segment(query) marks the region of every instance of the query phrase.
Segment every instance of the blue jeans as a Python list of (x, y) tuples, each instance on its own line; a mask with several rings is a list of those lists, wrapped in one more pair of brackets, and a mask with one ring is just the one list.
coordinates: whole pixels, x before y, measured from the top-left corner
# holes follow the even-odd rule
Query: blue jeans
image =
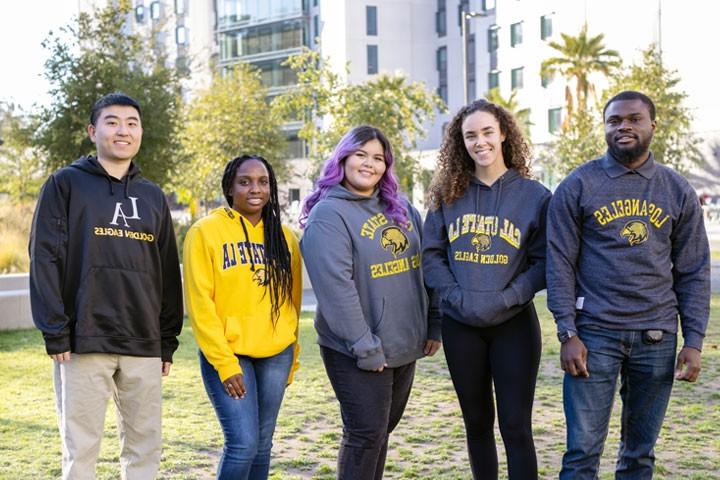
[(665, 333), (661, 342), (656, 344), (644, 344), (642, 338), (642, 331), (630, 330), (623, 331), (591, 327), (579, 327), (578, 335), (588, 350), (587, 366), (590, 376), (586, 378), (574, 377), (566, 373), (564, 379), (563, 397), (567, 428), (567, 450), (563, 457), (560, 479), (596, 479), (610, 420), (618, 375), (621, 380), (620, 394), (622, 400), (621, 435), (615, 479), (652, 479), (655, 458), (654, 447), (664, 418), (672, 387), (677, 338), (676, 334)]
[(287, 383), (293, 357), (294, 345), (290, 346), (275, 356), (265, 358), (237, 357), (243, 372), (243, 380), (246, 390), (245, 398), (236, 400), (227, 394), (217, 372), (201, 352), (199, 353), (201, 373), (207, 394), (214, 408), (223, 432), (225, 441), (217, 473), (217, 480), (232, 479), (243, 479), (255, 480), (268, 478), (272, 440), (277, 418)]

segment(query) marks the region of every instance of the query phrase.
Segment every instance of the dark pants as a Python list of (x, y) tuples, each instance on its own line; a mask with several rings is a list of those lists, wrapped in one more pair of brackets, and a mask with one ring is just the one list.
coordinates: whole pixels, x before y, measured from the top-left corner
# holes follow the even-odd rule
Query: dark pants
[(531, 428), (532, 408), (541, 350), (540, 329), (534, 306), (530, 305), (516, 316), (497, 326), (481, 328), (466, 325), (445, 317), (443, 321), (442, 332), (445, 356), (454, 386), (457, 393), (465, 424), (469, 456), (474, 479), (496, 479), (498, 475), (498, 461), (493, 429), (494, 419), (493, 384), (495, 391), (500, 432), (505, 445), (510, 479), (537, 479), (537, 462)]
[(338, 457), (337, 478), (341, 480), (365, 480), (382, 479), (387, 451), (389, 435), (400, 421), (409, 397), (414, 377), (415, 362), (395, 368), (386, 368), (381, 372), (364, 371), (358, 368), (354, 359), (331, 349), (321, 346), (320, 351), (327, 373), (340, 405), (343, 427), (343, 436)]

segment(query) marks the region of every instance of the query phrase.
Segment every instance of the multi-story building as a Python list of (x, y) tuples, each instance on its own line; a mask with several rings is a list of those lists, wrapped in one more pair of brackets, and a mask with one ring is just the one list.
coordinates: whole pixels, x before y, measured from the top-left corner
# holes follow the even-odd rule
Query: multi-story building
[[(541, 2), (530, 0), (136, 0), (131, 28), (161, 28), (157, 38), (164, 40), (170, 59), (191, 69), (190, 89), (207, 85), (212, 72), (240, 62), (249, 62), (261, 69), (263, 81), (273, 96), (293, 86), (296, 77), (282, 62), (305, 47), (320, 49), (334, 70), (348, 83), (362, 82), (379, 73), (402, 73), (411, 81), (423, 82), (446, 102), (449, 111), (424, 125), (429, 135), (419, 146), (418, 156), (423, 164), (432, 169), (445, 125), (466, 100), (481, 97), (491, 88), (498, 87), (505, 98), (514, 91), (521, 107), (530, 109), (532, 140), (540, 149), (558, 133), (564, 117), (566, 78), (541, 78), (540, 67), (543, 60), (557, 54), (548, 43), (561, 40), (561, 33), (577, 35), (586, 23), (590, 35), (605, 34), (605, 46), (618, 51), (626, 65), (640, 59), (640, 52), (653, 43), (659, 44), (665, 61), (683, 73), (681, 87), (689, 93), (689, 104), (696, 117), (695, 127), (706, 140), (705, 153), (712, 162), (714, 155), (713, 145), (720, 144), (720, 105), (702, 61), (690, 53), (704, 42), (699, 37), (713, 12), (720, 13), (720, 6), (707, 4), (691, 9), (667, 0), (548, 0)], [(296, 177), (288, 183), (287, 198), (296, 205), (311, 187), (308, 162), (302, 160), (304, 149), (296, 134), (299, 125), (290, 123), (285, 126), (290, 143), (289, 156), (294, 158)], [(462, 12), (476, 12), (467, 22), (467, 38), (462, 37)], [(599, 76), (592, 79), (599, 95), (607, 82)], [(463, 42), (468, 54), (463, 60)]]

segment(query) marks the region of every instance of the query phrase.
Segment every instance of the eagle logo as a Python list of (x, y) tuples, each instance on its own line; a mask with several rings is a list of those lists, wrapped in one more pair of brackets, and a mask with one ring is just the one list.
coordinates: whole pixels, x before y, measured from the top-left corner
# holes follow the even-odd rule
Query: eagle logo
[(398, 254), (404, 253), (409, 247), (409, 242), (406, 236), (401, 229), (395, 226), (391, 226), (384, 229), (381, 234), (381, 241), (380, 241), (382, 248), (391, 252), (394, 258), (396, 258)]
[(261, 268), (258, 268), (254, 273), (252, 277), (252, 280), (259, 286), (263, 286), (267, 284), (267, 274), (265, 269)]
[(627, 238), (630, 245), (633, 246), (643, 243), (648, 239), (648, 229), (646, 224), (639, 220), (633, 220), (625, 224), (625, 225), (621, 231), (621, 237)]
[(491, 240), (490, 236), (484, 233), (477, 233), (471, 238), (471, 243), (475, 248), (477, 252), (483, 252), (489, 250), (491, 246)]

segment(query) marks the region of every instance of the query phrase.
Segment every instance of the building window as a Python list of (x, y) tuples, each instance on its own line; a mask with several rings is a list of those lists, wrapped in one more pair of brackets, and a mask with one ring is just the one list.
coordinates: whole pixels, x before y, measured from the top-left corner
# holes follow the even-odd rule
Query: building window
[(157, 20), (160, 19), (161, 11), (161, 6), (159, 1), (155, 1), (150, 4), (150, 11), (151, 9), (150, 15), (153, 20)]
[(499, 79), (500, 71), (498, 70), (493, 70), (488, 73), (488, 90), (499, 87)]
[(378, 32), (377, 25), (377, 6), (366, 6), (366, 34), (369, 36), (377, 36)]
[(367, 45), (367, 75), (378, 74), (378, 45)]
[(461, 29), (462, 29), (463, 16), (462, 12), (469, 12), (470, 10), (469, 4), (469, 0), (460, 0), (459, 4), (458, 5), (458, 24)]
[(544, 40), (552, 36), (552, 18), (549, 14), (541, 17), (541, 39)]
[(176, 35), (176, 44), (181, 45), (186, 45), (187, 43), (187, 31), (186, 27), (182, 26), (180, 26), (176, 28), (175, 37)]
[(318, 6), (318, 0), (313, 0), (313, 6), (316, 7)]
[(488, 38), (487, 42), (488, 46), (488, 52), (493, 52), (497, 50), (499, 46), (498, 33), (499, 27), (496, 25), (491, 25), (488, 30)]
[(551, 75), (542, 75), (541, 73), (541, 84), (543, 88), (547, 88), (552, 82), (553, 78)]
[(471, 34), (468, 36), (467, 55), (468, 55), (467, 62), (467, 86), (468, 98), (473, 101), (476, 97), (476, 49), (475, 34)]
[(145, 14), (145, 9), (144, 5), (140, 4), (135, 7), (135, 18), (137, 23), (142, 23), (144, 22)]
[(521, 68), (516, 68), (511, 70), (511, 89), (519, 89), (523, 88), (523, 73), (524, 67), (519, 67)]
[(518, 22), (511, 25), (510, 29), (511, 33), (511, 46), (514, 47), (522, 43), (522, 22)]
[(289, 203), (291, 204), (294, 202), (299, 202), (300, 200), (300, 189), (298, 188), (289, 188), (288, 197)]
[(178, 15), (183, 15), (185, 12), (185, 0), (175, 0), (175, 13)]
[(561, 125), (561, 114), (562, 108), (553, 108), (548, 110), (548, 130), (551, 134), (560, 131)]
[(437, 94), (447, 105), (448, 99), (448, 86), (447, 63), (447, 47), (440, 47), (436, 52), (436, 68), (438, 72), (438, 85)]
[(320, 38), (319, 18), (319, 15), (314, 15), (313, 18), (313, 30), (315, 38)]
[(438, 0), (437, 5), (437, 9), (435, 18), (436, 24), (436, 32), (439, 37), (444, 37), (446, 34), (447, 15), (446, 10), (446, 0)]
[(482, 7), (484, 11), (494, 10), (496, 6), (496, 0), (483, 0), (482, 3)]

